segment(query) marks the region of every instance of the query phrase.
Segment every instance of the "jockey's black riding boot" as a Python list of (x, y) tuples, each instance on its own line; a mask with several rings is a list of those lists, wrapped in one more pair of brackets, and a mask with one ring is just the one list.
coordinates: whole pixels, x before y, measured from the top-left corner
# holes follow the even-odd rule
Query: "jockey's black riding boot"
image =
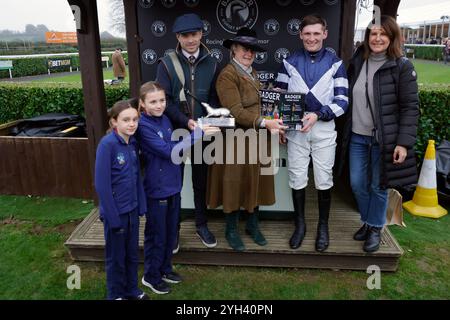
[(295, 229), (290, 239), (289, 245), (292, 249), (296, 249), (300, 247), (303, 240), (305, 236), (306, 231), (305, 216), (305, 188), (297, 190), (292, 189), (292, 196), (294, 209), (294, 213)]
[(318, 199), (319, 215), (319, 219), (317, 229), (317, 234), (315, 246), (316, 250), (317, 251), (321, 252), (327, 249), (329, 244), (329, 237), (328, 224), (329, 214), (331, 202), (331, 189), (326, 190), (318, 190)]

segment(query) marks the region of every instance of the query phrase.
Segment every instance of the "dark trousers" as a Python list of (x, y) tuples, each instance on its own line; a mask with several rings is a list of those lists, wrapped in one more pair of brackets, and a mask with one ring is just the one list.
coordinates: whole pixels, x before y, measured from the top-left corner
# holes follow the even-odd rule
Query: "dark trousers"
[(147, 202), (148, 208), (146, 218), (144, 245), (144, 276), (145, 280), (153, 285), (160, 283), (163, 275), (172, 272), (172, 266), (171, 262), (172, 256), (172, 250), (176, 240), (178, 228), (180, 205), (180, 194), (178, 193), (170, 197), (163, 199), (154, 199), (148, 198)]
[[(206, 193), (207, 183), (208, 165), (203, 162), (203, 157), (200, 164), (195, 164), (195, 157), (202, 157), (204, 149), (207, 145), (207, 143), (203, 142), (202, 150), (202, 154), (195, 155), (194, 146), (190, 149), (190, 154), (192, 174), (191, 173), (192, 179), (193, 191), (194, 195), (195, 219), (197, 227), (202, 226), (207, 224), (206, 209), (207, 209), (206, 202)], [(182, 177), (184, 177), (184, 163), (181, 167), (182, 171)]]
[(107, 299), (113, 299), (131, 297), (135, 297), (142, 293), (137, 284), (138, 273), (139, 253), (138, 241), (139, 231), (139, 217), (136, 209), (128, 213), (120, 215), (122, 229), (113, 231), (109, 226), (105, 218), (104, 223), (105, 253), (106, 285), (107, 283)]

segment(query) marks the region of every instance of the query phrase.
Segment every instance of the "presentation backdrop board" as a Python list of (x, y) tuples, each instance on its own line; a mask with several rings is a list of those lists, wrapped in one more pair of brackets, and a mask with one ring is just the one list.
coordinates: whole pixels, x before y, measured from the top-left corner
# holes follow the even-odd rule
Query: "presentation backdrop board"
[(272, 1), (254, 0), (137, 0), (137, 9), (139, 34), (143, 41), (140, 45), (141, 69), (143, 82), (154, 80), (156, 75), (157, 60), (175, 48), (177, 43), (176, 37), (172, 32), (172, 25), (177, 16), (187, 13), (197, 13), (204, 21), (203, 42), (210, 50), (212, 55), (220, 62), (222, 68), (229, 60), (229, 51), (222, 46), (223, 40), (234, 37), (238, 29), (245, 26), (257, 30), (260, 45), (267, 49), (267, 52), (257, 54), (254, 65), (255, 69), (271, 72), (277, 72), (283, 59), (302, 47), (299, 37), (299, 27), (301, 19), (307, 14), (318, 13), (328, 21), (328, 37), (324, 44), (338, 52), (340, 35), (341, 0), (276, 0)]

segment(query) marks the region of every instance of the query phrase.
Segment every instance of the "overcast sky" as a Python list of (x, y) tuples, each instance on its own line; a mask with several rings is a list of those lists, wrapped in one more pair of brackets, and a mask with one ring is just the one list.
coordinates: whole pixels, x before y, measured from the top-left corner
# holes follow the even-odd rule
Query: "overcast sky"
[[(0, 30), (7, 29), (11, 30), (24, 31), (26, 24), (44, 24), (50, 29), (57, 31), (75, 31), (75, 25), (70, 8), (66, 0), (0, 0)], [(398, 21), (399, 23), (416, 22), (427, 20), (437, 20), (443, 15), (450, 15), (450, 0), (402, 0), (400, 4)], [(108, 18), (109, 14), (108, 6), (109, 0), (97, 0), (99, 15), (99, 25), (101, 31), (108, 31), (114, 34), (114, 31), (109, 28), (110, 22)], [(363, 10), (358, 18), (359, 26), (365, 26), (369, 23), (371, 15), (369, 11)]]

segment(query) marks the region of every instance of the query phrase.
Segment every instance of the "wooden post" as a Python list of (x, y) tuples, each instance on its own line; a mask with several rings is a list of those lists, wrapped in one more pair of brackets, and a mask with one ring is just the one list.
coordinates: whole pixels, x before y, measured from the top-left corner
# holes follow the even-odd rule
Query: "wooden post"
[(341, 25), (340, 53), (340, 56), (346, 65), (348, 65), (348, 63), (353, 54), (353, 49), (354, 45), (353, 41), (354, 37), (355, 13), (356, 13), (356, 0), (351, 0), (342, 2)]
[(141, 84), (142, 80), (141, 70), (140, 65), (140, 53), (139, 49), (140, 43), (143, 39), (139, 36), (138, 32), (138, 28), (136, 6), (136, 0), (123, 0), (124, 4), (124, 8), (126, 29), (128, 60), (129, 73), (130, 95), (132, 97), (137, 97), (139, 92), (139, 88)]
[(86, 116), (86, 127), (88, 138), (88, 147), (90, 167), (93, 178), (94, 177), (96, 148), (100, 140), (107, 130), (107, 111), (102, 69), (100, 41), (96, 0), (67, 0), (70, 5), (78, 6), (77, 10), (80, 12), (77, 23), (77, 34), (84, 102), (84, 108)]

